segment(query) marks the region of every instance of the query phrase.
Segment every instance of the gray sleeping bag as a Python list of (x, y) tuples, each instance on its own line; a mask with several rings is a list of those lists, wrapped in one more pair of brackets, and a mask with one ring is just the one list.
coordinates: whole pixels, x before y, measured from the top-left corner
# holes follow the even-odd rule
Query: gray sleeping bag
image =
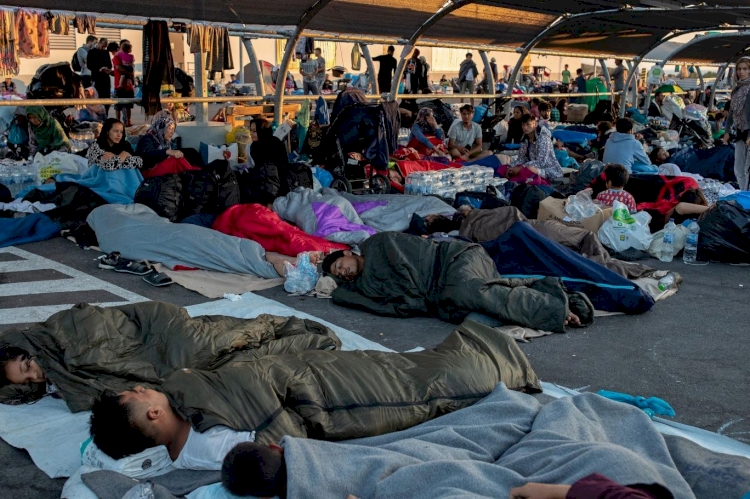
[(249, 274), (268, 279), (279, 277), (272, 264), (267, 261), (265, 249), (254, 241), (224, 234), (214, 230), (190, 224), (173, 223), (157, 215), (153, 210), (141, 204), (123, 205), (107, 204), (94, 209), (87, 218), (87, 223), (95, 232), (101, 249), (107, 253), (117, 251), (128, 260), (147, 260), (153, 263), (160, 263), (172, 269), (179, 266), (239, 274)]

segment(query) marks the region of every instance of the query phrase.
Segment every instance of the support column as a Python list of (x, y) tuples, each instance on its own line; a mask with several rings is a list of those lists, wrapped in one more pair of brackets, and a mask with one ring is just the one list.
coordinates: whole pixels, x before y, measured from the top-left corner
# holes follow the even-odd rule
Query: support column
[[(632, 85), (626, 89), (631, 94), (631, 98), (633, 106), (637, 111), (638, 107), (638, 76), (636, 75)], [(633, 66), (632, 61), (627, 60), (626, 62), (629, 73), (633, 71)]]
[(699, 102), (703, 102), (705, 98), (705, 81), (700, 66), (695, 65), (695, 69), (697, 74), (698, 74), (700, 87), (701, 97), (699, 98)]
[[(623, 88), (628, 89), (632, 85), (635, 80), (635, 76), (638, 70), (639, 64), (643, 56), (639, 54), (633, 61), (632, 71), (628, 75), (628, 77)], [(627, 91), (623, 91), (620, 97), (620, 108), (619, 117), (624, 119), (625, 115), (627, 95)]]
[(604, 79), (604, 82), (608, 92), (612, 92), (612, 87), (609, 70), (604, 59), (600, 58), (598, 60), (602, 70), (602, 75)]
[(479, 52), (481, 57), (484, 64), (485, 70), (487, 76), (488, 88), (489, 94), (494, 96), (495, 92), (495, 81), (494, 76), (492, 72), (491, 65), (488, 57), (486, 51), (480, 50)]
[(398, 93), (398, 91), (406, 64), (406, 59), (411, 53), (414, 47), (408, 44), (403, 47), (397, 67), (394, 75), (392, 81), (391, 87), (391, 91), (389, 95), (389, 101), (395, 100)]
[[(206, 53), (199, 52), (194, 54), (195, 74), (195, 88), (197, 97), (207, 97), (208, 92), (207, 87), (206, 58)], [(208, 103), (202, 102), (204, 103), (196, 103), (196, 121), (199, 123), (206, 123), (208, 120)]]
[(727, 64), (724, 64), (717, 69), (717, 74), (706, 106), (708, 110), (712, 109), (714, 105), (716, 91), (718, 86), (723, 78), (727, 68)]
[(364, 43), (360, 43), (359, 45), (362, 53), (365, 59), (366, 65), (368, 69), (369, 76), (369, 80), (368, 84), (372, 90), (372, 94), (375, 95), (379, 94), (379, 90), (378, 86), (377, 77), (375, 70), (374, 63), (369, 50), (369, 46)]
[(254, 82), (256, 86), (256, 92), (258, 96), (265, 96), (266, 94), (265, 83), (263, 79), (261, 67), (254, 48), (251, 38), (243, 38), (243, 44), (248, 53), (249, 61), (254, 77)]
[(244, 54), (242, 41), (241, 37), (238, 37), (239, 42), (239, 66), (238, 79), (240, 83), (244, 83)]

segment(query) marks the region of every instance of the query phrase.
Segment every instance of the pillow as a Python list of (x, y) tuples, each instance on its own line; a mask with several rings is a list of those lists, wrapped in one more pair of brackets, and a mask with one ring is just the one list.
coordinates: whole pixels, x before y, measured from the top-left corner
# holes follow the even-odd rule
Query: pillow
[(230, 165), (236, 165), (238, 162), (238, 146), (236, 142), (227, 146), (228, 145), (217, 146), (200, 142), (200, 153), (205, 165), (207, 165), (216, 160), (225, 160), (229, 161)]
[(132, 478), (141, 479), (161, 475), (173, 470), (172, 461), (165, 446), (160, 446), (147, 449), (142, 452), (117, 460), (113, 459), (100, 450), (93, 442), (93, 438), (89, 438), (81, 444), (81, 456), (82, 464), (101, 469), (115, 471)]

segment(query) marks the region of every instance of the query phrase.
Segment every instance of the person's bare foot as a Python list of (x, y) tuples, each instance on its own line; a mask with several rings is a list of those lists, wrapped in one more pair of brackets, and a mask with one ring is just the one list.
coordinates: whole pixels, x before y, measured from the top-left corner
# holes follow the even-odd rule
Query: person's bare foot
[(575, 314), (571, 312), (570, 311), (564, 322), (564, 326), (571, 325), (581, 325), (580, 318)]

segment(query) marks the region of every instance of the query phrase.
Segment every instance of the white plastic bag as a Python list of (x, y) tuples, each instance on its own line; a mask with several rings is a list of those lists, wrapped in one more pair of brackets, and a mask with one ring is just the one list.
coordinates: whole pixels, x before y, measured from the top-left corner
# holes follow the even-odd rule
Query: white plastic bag
[[(675, 229), (672, 250), (673, 248), (673, 257), (683, 250), (685, 245), (688, 229), (682, 225), (677, 225)], [(653, 234), (653, 239), (648, 249), (648, 253), (655, 258), (661, 258), (663, 247), (664, 247), (663, 238), (665, 230), (663, 229)]]
[(81, 460), (82, 464), (105, 470), (111, 470), (133, 478), (139, 479), (161, 475), (174, 469), (166, 447), (162, 446), (153, 447), (136, 454), (117, 460), (105, 454), (93, 443), (93, 439), (89, 438), (81, 445)]
[(83, 174), (89, 167), (87, 159), (80, 156), (73, 154), (57, 151), (53, 151), (45, 156), (40, 153), (36, 154), (33, 160), (33, 165), (42, 181), (47, 179), (52, 176), (60, 174)]
[(651, 217), (647, 212), (643, 211), (631, 215), (626, 205), (616, 200), (613, 206), (613, 212), (610, 218), (606, 220), (598, 232), (598, 237), (605, 246), (619, 252), (632, 248), (637, 250), (646, 251), (648, 250), (653, 238), (650, 232), (649, 225)]
[(303, 295), (312, 291), (315, 287), (319, 277), (316, 266), (311, 263), (309, 257), (309, 253), (302, 253), (298, 255), (296, 266), (288, 262), (285, 262), (286, 278), (284, 285), (284, 290), (293, 295)]

